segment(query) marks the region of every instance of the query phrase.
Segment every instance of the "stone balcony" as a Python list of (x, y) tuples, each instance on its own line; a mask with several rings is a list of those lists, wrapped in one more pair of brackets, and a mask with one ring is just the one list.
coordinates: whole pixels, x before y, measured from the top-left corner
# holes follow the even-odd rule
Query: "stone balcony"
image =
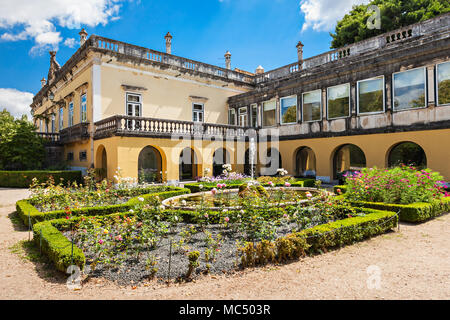
[(60, 133), (60, 142), (64, 144), (81, 141), (85, 140), (90, 138), (89, 127), (89, 123), (80, 123), (75, 125), (61, 130)]

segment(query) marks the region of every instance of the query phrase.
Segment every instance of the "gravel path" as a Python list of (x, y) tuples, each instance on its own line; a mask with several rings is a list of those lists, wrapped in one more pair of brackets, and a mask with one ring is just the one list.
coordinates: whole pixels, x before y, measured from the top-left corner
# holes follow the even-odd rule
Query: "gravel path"
[[(431, 221), (418, 225), (401, 224), (401, 230), (377, 237), (361, 243), (314, 257), (309, 257), (297, 262), (281, 266), (272, 266), (245, 271), (234, 275), (206, 276), (192, 283), (167, 286), (150, 282), (137, 287), (119, 287), (103, 280), (95, 279), (88, 281), (79, 292), (67, 289), (64, 276), (53, 271), (52, 267), (34, 259), (27, 259), (35, 250), (26, 256), (22, 253), (13, 253), (11, 247), (21, 240), (28, 240), (27, 230), (12, 223), (10, 217), (14, 217), (14, 201), (27, 197), (27, 190), (0, 189), (0, 299), (450, 299), (450, 248), (448, 244), (450, 237), (450, 215), (446, 214)], [(380, 271), (381, 278), (380, 289), (367, 289), (368, 266), (377, 266), (373, 270)]]

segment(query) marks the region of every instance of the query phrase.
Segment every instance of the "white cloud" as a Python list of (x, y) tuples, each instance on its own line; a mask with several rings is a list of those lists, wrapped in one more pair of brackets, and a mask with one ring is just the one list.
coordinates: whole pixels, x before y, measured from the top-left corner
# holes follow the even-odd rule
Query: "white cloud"
[(76, 41), (74, 38), (68, 38), (64, 41), (64, 45), (71, 48), (74, 48), (77, 42)]
[(353, 5), (366, 4), (370, 2), (370, 0), (301, 0), (300, 5), (300, 9), (305, 15), (305, 23), (303, 24), (302, 31), (306, 31), (309, 27), (316, 31), (333, 31), (337, 21), (350, 11)]
[(120, 7), (120, 3), (126, 0), (15, 0), (0, 0), (0, 29), (5, 29), (4, 33), (1, 34), (0, 39), (6, 41), (16, 41), (30, 39), (34, 39), (36, 44), (31, 51), (47, 48), (57, 49), (59, 43), (63, 40), (59, 32), (56, 28), (61, 27), (72, 29), (78, 29), (82, 26), (93, 27), (100, 24), (104, 25), (112, 20), (116, 20)]
[(7, 109), (12, 115), (16, 117), (20, 117), (24, 114), (28, 115), (28, 119), (31, 119), (30, 109), (30, 104), (32, 103), (33, 97), (32, 93), (20, 91), (16, 89), (8, 88), (0, 88), (0, 110)]

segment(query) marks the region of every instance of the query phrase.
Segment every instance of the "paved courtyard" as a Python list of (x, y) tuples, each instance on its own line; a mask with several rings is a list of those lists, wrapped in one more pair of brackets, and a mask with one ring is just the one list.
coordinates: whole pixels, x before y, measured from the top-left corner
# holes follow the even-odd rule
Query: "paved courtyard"
[[(15, 214), (15, 201), (28, 197), (28, 190), (0, 189), (0, 299), (450, 299), (450, 247), (448, 243), (450, 236), (450, 215), (446, 214), (431, 221), (417, 225), (401, 224), (400, 231), (396, 231), (350, 246), (318, 256), (306, 258), (300, 261), (280, 266), (272, 266), (244, 271), (231, 276), (205, 276), (192, 283), (168, 286), (152, 282), (137, 286), (119, 287), (114, 284), (96, 279), (88, 281), (80, 291), (70, 291), (65, 284), (66, 276), (56, 272), (39, 258), (39, 252), (22, 241), (28, 239), (27, 229), (17, 222)], [(380, 271), (380, 289), (368, 289), (368, 283)]]

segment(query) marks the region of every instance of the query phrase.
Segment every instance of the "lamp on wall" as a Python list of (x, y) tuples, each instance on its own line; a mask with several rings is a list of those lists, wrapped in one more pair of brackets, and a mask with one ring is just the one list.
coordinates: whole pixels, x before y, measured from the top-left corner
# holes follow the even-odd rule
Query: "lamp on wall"
[(48, 97), (49, 97), (50, 100), (53, 101), (55, 97), (53, 92), (50, 92)]

